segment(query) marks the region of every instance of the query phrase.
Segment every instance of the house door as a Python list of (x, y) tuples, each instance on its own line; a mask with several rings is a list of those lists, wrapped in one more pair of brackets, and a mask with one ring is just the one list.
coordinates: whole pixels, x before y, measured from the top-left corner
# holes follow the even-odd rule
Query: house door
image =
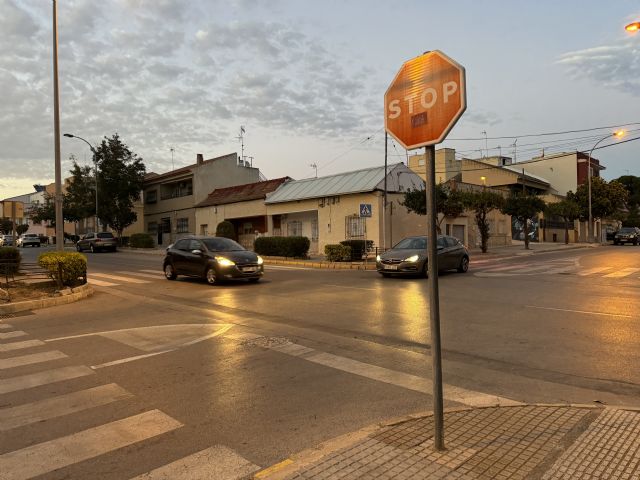
[(457, 225), (453, 224), (452, 227), (451, 235), (459, 240), (464, 244), (466, 244), (465, 237), (465, 226), (463, 225)]

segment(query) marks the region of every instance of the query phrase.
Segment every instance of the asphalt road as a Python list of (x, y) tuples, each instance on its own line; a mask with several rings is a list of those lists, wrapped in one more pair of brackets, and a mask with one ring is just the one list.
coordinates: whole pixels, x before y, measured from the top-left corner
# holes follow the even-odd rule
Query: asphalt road
[[(162, 256), (118, 252), (89, 254), (89, 277), (97, 293), (84, 302), (3, 320), (26, 335), (1, 341), (0, 352), (0, 471), (23, 458), (45, 458), (49, 449), (64, 443), (69, 458), (57, 464), (44, 461), (37, 473), (46, 478), (131, 478), (181, 459), (206, 450), (210, 463), (233, 466), (211, 478), (228, 478), (279, 462), (295, 452), (384, 419), (431, 409), (430, 344), (426, 288), (428, 280), (383, 278), (371, 271), (331, 271), (267, 265), (264, 279), (258, 284), (238, 283), (212, 287), (197, 279), (164, 280), (161, 270)], [(499, 259), (474, 258), (467, 274), (447, 273), (440, 275), (445, 406), (481, 405), (496, 402), (592, 403), (640, 406), (640, 328), (640, 247), (604, 247)], [(66, 445), (75, 441), (91, 445), (93, 432), (101, 439), (95, 452), (82, 455)], [(43, 342), (3, 352), (3, 344), (36, 340)], [(39, 362), (15, 366), (13, 358), (40, 354)], [(39, 249), (25, 249), (25, 259), (35, 258)], [(123, 428), (134, 437), (122, 441)]]

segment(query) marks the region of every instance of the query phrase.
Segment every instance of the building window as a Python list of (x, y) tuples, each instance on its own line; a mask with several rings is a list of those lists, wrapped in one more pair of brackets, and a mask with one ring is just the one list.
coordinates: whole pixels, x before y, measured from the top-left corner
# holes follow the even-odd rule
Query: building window
[(148, 224), (147, 231), (149, 234), (156, 235), (158, 232), (158, 223), (156, 222), (149, 222)]
[(204, 236), (207, 236), (208, 234), (208, 224), (201, 224), (200, 227), (200, 234)]
[(365, 225), (366, 218), (357, 216), (351, 216), (345, 217), (345, 231), (347, 239), (360, 238), (364, 238), (366, 234), (366, 230)]
[(318, 230), (318, 222), (317, 220), (313, 220), (311, 223), (311, 240), (314, 241), (318, 241), (318, 235), (319, 237)]
[(189, 181), (178, 182), (161, 186), (161, 200), (165, 200), (173, 198), (177, 198), (185, 196), (193, 195), (193, 189), (192, 180), (187, 180)]
[(176, 223), (177, 229), (177, 233), (188, 233), (189, 231), (188, 218), (178, 218)]
[(165, 218), (161, 218), (161, 222), (160, 226), (162, 234), (163, 233), (171, 233), (171, 221), (169, 217), (163, 217)]
[(300, 221), (291, 221), (287, 223), (287, 236), (302, 236), (302, 222)]
[(145, 203), (148, 204), (153, 204), (157, 202), (157, 190), (152, 190), (145, 193)]

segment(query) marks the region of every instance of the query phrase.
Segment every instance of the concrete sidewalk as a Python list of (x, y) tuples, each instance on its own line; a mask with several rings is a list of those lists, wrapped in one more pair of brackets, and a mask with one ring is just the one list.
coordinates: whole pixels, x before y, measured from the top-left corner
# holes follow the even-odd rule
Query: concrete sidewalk
[(429, 414), (405, 418), (352, 433), (331, 441), (317, 448), (303, 452), (256, 474), (254, 478), (274, 480), (331, 479), (509, 479), (640, 479), (640, 412), (636, 409), (617, 409), (586, 405), (519, 405), (521, 406), (450, 409), (445, 412), (445, 452), (436, 452), (433, 447), (433, 417)]

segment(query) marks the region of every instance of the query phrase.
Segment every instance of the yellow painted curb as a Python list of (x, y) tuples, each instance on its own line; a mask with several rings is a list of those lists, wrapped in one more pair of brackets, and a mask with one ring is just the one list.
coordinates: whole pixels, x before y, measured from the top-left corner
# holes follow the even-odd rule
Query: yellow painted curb
[(266, 477), (281, 470), (290, 465), (294, 463), (292, 459), (286, 459), (282, 461), (267, 468), (260, 471), (254, 475), (253, 479), (261, 479)]

